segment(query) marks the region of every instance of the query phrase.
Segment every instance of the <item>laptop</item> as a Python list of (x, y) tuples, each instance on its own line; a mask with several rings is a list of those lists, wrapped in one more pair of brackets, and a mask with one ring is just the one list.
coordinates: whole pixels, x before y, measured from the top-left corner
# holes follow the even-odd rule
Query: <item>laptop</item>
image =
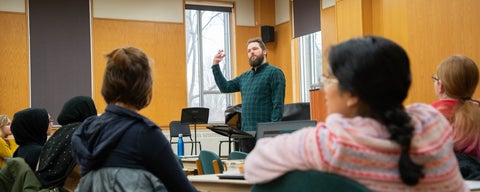
[(257, 140), (261, 138), (268, 137), (273, 137), (280, 134), (286, 133), (290, 133), (302, 128), (316, 126), (317, 122), (314, 120), (296, 120), (292, 121), (287, 121), (271, 122), (267, 122), (257, 123), (257, 127), (256, 138)]

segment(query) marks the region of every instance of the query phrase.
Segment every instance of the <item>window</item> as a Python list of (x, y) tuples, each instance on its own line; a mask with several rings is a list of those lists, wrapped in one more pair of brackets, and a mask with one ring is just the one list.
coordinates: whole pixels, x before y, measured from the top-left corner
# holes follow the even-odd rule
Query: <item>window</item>
[(300, 94), (302, 102), (310, 102), (310, 94), (309, 92), (312, 86), (318, 85), (319, 81), (319, 78), (322, 73), (322, 52), (321, 31), (313, 33), (299, 37), (299, 52), (300, 74), (300, 81), (301, 85), (300, 88), (301, 94)]
[(187, 81), (188, 107), (206, 107), (210, 109), (209, 114), (209, 122), (225, 122), (225, 113), (226, 107), (232, 105), (232, 98), (231, 94), (225, 94), (220, 92), (217, 87), (211, 69), (213, 58), (219, 49), (223, 49), (226, 55), (223, 62), (220, 63), (220, 68), (227, 79), (230, 79), (231, 74), (230, 61), (231, 57), (230, 44), (230, 13), (225, 11), (231, 10), (231, 8), (212, 9), (212, 7), (192, 6), (187, 5), (185, 13), (187, 64)]

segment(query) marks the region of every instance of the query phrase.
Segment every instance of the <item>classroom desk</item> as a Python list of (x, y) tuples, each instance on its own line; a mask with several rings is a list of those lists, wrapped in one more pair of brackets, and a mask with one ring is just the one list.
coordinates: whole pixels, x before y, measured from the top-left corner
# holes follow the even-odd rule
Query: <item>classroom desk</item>
[(466, 184), (467, 183), (469, 187), (472, 192), (480, 192), (480, 180), (466, 180)]
[(191, 170), (195, 170), (197, 169), (196, 160), (199, 158), (197, 157), (193, 157), (183, 158), (182, 156), (181, 160), (185, 169)]
[[(210, 191), (211, 192), (223, 191), (236, 192), (241, 192), (250, 191), (252, 184), (248, 184), (245, 180), (229, 179), (219, 179), (216, 174), (208, 174), (206, 175), (202, 175), (188, 176), (188, 178), (197, 189), (198, 190), (204, 192)], [(480, 181), (466, 180), (467, 184), (472, 192), (480, 192)]]
[(196, 188), (198, 190), (204, 192), (210, 191), (211, 192), (222, 192), (226, 191), (231, 192), (247, 192), (251, 190), (252, 184), (248, 184), (245, 180), (233, 179), (219, 179), (217, 175), (215, 174), (208, 174), (206, 175), (200, 175), (188, 176), (188, 178)]

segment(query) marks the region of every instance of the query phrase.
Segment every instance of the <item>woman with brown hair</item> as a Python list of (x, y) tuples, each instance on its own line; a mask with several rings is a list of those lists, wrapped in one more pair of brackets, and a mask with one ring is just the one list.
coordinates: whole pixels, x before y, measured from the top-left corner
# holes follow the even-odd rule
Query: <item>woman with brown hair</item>
[(436, 95), (439, 100), (431, 104), (447, 118), (452, 125), (453, 131), (454, 151), (461, 153), (471, 155), (476, 157), (480, 157), (480, 112), (479, 101), (472, 99), (474, 93), (478, 83), (479, 77), (479, 72), (477, 66), (473, 60), (465, 56), (459, 55), (455, 55), (447, 58), (440, 63), (437, 69), (437, 73), (432, 76), (434, 83), (434, 87)]
[(434, 87), (436, 95), (439, 100), (431, 105), (441, 112), (448, 120), (452, 126), (453, 130), (453, 141), (454, 149), (462, 175), (465, 179), (474, 180), (480, 179), (480, 112), (479, 101), (472, 98), (479, 80), (479, 72), (477, 66), (473, 60), (463, 55), (455, 55), (447, 58), (438, 65), (436, 74), (432, 76), (434, 83)]
[[(107, 55), (108, 59), (101, 92), (107, 104), (105, 111), (102, 115), (87, 118), (72, 136), (72, 150), (74, 158), (79, 164), (82, 176), (77, 191), (132, 191), (161, 191), (163, 187), (170, 191), (196, 191), (187, 178), (170, 146), (169, 142), (156, 124), (137, 112), (149, 105), (152, 98), (152, 80), (150, 64), (146, 54), (134, 47), (117, 48)], [(112, 180), (116, 182), (106, 182)]]

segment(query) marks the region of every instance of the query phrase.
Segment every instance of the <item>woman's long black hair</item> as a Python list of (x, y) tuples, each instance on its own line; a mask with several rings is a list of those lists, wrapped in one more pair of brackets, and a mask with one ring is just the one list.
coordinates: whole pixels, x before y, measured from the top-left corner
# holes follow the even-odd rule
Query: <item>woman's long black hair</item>
[(409, 155), (409, 151), (414, 129), (411, 124), (409, 115), (405, 112), (402, 103), (407, 96), (411, 81), (411, 77), (408, 57), (405, 51), (397, 44), (387, 39), (374, 36), (368, 36), (366, 37), (352, 39), (332, 47), (329, 54), (329, 63), (331, 72), (339, 81), (339, 86), (340, 90), (349, 92), (358, 97), (361, 101), (368, 109), (368, 114), (359, 114), (361, 115), (371, 117), (377, 120), (386, 126), (391, 135), (390, 139), (399, 144), (401, 148), (401, 153), (399, 161), (399, 168), (400, 176), (403, 182), (408, 185), (416, 185), (423, 176), (422, 165), (418, 165), (413, 162)]

